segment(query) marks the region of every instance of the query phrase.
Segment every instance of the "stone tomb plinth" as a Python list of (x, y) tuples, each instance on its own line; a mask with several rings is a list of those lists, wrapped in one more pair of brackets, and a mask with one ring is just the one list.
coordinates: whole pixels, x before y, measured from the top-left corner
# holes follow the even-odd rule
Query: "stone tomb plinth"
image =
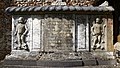
[[(12, 52), (10, 52), (14, 55), (22, 55), (20, 56), (34, 54), (34, 52), (36, 52), (41, 54), (43, 53), (47, 54), (51, 53), (49, 56), (53, 55), (54, 53), (60, 55), (58, 56), (64, 57), (60, 54), (71, 55), (69, 54), (75, 51), (75, 52), (84, 51), (109, 51), (112, 44), (112, 38), (111, 39), (112, 33), (112, 25), (108, 23), (112, 23), (112, 18), (108, 18), (107, 15), (85, 15), (80, 15), (72, 14), (74, 15), (54, 14), (55, 15), (49, 14), (45, 14), (47, 15), (29, 15), (31, 16), (25, 15), (13, 15), (12, 22)], [(98, 21), (98, 25), (94, 23)], [(97, 30), (96, 28), (97, 26)], [(111, 42), (109, 42), (110, 40)], [(90, 22), (92, 23), (89, 23)], [(108, 38), (110, 39), (107, 39)]]
[[(60, 61), (65, 61), (63, 63), (67, 63), (68, 59), (72, 63), (79, 61), (83, 64), (85, 65), (89, 65), (89, 63), (87, 63), (85, 59), (82, 62), (82, 58), (84, 58), (83, 54), (81, 53), (93, 51), (94, 52), (99, 51), (101, 52), (112, 51), (113, 43), (113, 22), (112, 13), (110, 12), (104, 12), (104, 8), (101, 12), (90, 10), (94, 12), (90, 12), (86, 10), (88, 12), (84, 12), (80, 10), (79, 11), (81, 12), (76, 11), (72, 11), (69, 7), (69, 10), (65, 12), (63, 8), (59, 11), (52, 10), (47, 12), (48, 11), (42, 12), (39, 7), (34, 7), (34, 9), (33, 9), (29, 7), (21, 7), (23, 8), (27, 8), (32, 11), (28, 12), (27, 9), (23, 11), (18, 10), (18, 7), (17, 7), (12, 10), (12, 7), (9, 7), (6, 11), (10, 12), (12, 15), (12, 42), (11, 47), (12, 45), (12, 50), (11, 55), (6, 57), (6, 59), (13, 60), (22, 60), (47, 61), (59, 61), (61, 64), (62, 62)], [(95, 62), (91, 65), (95, 65), (97, 64), (95, 59), (88, 59), (92, 62)], [(95, 7), (91, 7), (94, 8), (95, 10)], [(74, 5), (73, 8), (75, 8)], [(86, 8), (84, 7), (83, 7), (81, 8)], [(85, 54), (86, 56), (88, 55), (86, 54)], [(73, 59), (74, 61), (74, 62), (72, 61)], [(77, 65), (82, 65), (80, 64), (79, 64)]]
[[(113, 33), (112, 32), (112, 18), (107, 18), (107, 15), (82, 15), (70, 14), (72, 15), (66, 14), (68, 15), (60, 14), (46, 14), (44, 15), (29, 15), (31, 16), (25, 15), (13, 15), (12, 22), (13, 20), (12, 27), (12, 51), (25, 51), (29, 52), (33, 51), (50, 52), (64, 52), (83, 51), (106, 51), (110, 50), (110, 47), (114, 47), (110, 45), (112, 45), (112, 38), (111, 37)], [(110, 40), (111, 42), (109, 42)], [(21, 23), (22, 22), (24, 23)], [(108, 38), (110, 39), (107, 39)]]

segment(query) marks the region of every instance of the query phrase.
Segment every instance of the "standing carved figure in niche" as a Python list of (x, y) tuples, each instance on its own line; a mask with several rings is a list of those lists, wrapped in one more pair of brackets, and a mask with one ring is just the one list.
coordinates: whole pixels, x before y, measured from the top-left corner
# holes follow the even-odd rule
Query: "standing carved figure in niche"
[(25, 37), (28, 30), (25, 19), (22, 17), (21, 16), (18, 20), (18, 23), (16, 27), (16, 31), (15, 34), (17, 34), (17, 38), (18, 46), (16, 49), (18, 49), (23, 50), (21, 49), (29, 50), (27, 45), (25, 41)]
[[(92, 46), (93, 50), (98, 49), (104, 50), (104, 47), (100, 44), (103, 43), (104, 43), (103, 38), (105, 26), (103, 25), (102, 27), (102, 20), (100, 18), (96, 18), (95, 23), (94, 22), (92, 27), (91, 28), (92, 38), (93, 44), (93, 48)], [(103, 26), (104, 26), (104, 27), (103, 28)]]

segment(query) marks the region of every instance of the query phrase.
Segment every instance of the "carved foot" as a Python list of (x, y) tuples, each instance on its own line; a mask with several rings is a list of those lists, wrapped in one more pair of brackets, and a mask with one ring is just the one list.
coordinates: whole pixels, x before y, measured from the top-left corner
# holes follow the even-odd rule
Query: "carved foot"
[(29, 48), (27, 44), (24, 44), (22, 48), (24, 48), (24, 50), (29, 51)]
[(96, 48), (91, 48), (94, 50), (96, 50)]
[(105, 48), (103, 47), (101, 47), (101, 50), (105, 50)]
[(95, 48), (100, 49), (101, 49), (101, 46), (99, 45)]
[(102, 40), (102, 43), (104, 43), (106, 42)]
[(13, 49), (18, 50), (23, 50), (25, 48), (20, 47), (16, 47)]
[(93, 46), (92, 49), (95, 50), (96, 50), (96, 46)]
[(27, 45), (23, 46), (13, 48), (16, 50), (23, 50), (30, 51)]

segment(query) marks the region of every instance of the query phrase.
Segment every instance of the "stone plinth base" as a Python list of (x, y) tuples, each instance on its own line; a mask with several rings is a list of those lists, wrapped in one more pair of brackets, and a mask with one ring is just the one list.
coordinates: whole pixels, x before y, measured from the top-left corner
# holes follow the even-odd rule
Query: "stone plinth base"
[(63, 52), (65, 53), (59, 52), (35, 52), (37, 51), (33, 52), (35, 51), (30, 52), (18, 51), (17, 52), (15, 51), (11, 53), (13, 54), (11, 55), (6, 57), (5, 62), (4, 60), (4, 65), (23, 66), (36, 66), (40, 67), (38, 66), (42, 67), (40, 66), (45, 67), (73, 67), (88, 66), (104, 65), (115, 65), (117, 64), (116, 60), (112, 58), (113, 54), (112, 56), (112, 52), (103, 52), (105, 53), (101, 52)]
[[(110, 56), (111, 56), (113, 55), (109, 52), (94, 52), (96, 53), (92, 52), (70, 52), (72, 53), (67, 52), (61, 53), (63, 52), (29, 52), (31, 53), (25, 52), (14, 52), (14, 54), (10, 56), (6, 57), (5, 62), (4, 60), (4, 65), (23, 66), (35, 66), (42, 67), (40, 66), (45, 67), (73, 67), (88, 66), (104, 65), (115, 65), (117, 64), (116, 60), (111, 58), (110, 60)], [(15, 54), (17, 55), (14, 55)]]
[(34, 51), (30, 52), (18, 51), (12, 51), (11, 55), (7, 56), (6, 57), (7, 60), (38, 60), (49, 61), (47, 60), (54, 61), (69, 60), (87, 60), (96, 59), (100, 59), (105, 60), (114, 59), (113, 52), (66, 52), (68, 51), (64, 52), (44, 52)]
[(75, 67), (88, 66), (104, 65), (115, 65), (116, 63), (116, 61), (114, 60), (98, 60), (92, 59), (94, 60), (70, 60), (56, 61), (44, 61), (30, 60), (6, 60), (4, 61), (4, 65), (9, 65), (13, 66), (11, 65), (16, 66), (32, 66), (30, 67), (35, 66), (48, 67)]
[(73, 60), (59, 61), (43, 61), (29, 60), (5, 60), (4, 65), (12, 65), (25, 66), (37, 66), (50, 67), (74, 67), (75, 65), (75, 67), (79, 66), (83, 66), (83, 64), (82, 60)]

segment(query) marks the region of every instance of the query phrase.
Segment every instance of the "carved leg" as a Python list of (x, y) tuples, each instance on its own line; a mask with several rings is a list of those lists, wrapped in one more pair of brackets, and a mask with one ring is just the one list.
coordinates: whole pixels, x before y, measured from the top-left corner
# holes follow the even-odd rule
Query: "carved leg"
[(98, 39), (97, 37), (98, 41), (97, 49), (100, 49), (101, 47), (101, 35), (98, 35)]
[(21, 34), (17, 34), (17, 39), (19, 47), (18, 45), (18, 47), (21, 49), (22, 45), (21, 38)]
[(25, 40), (25, 36), (23, 34), (21, 37), (22, 45), (22, 47), (25, 48), (26, 46)]
[(93, 45), (92, 49), (95, 50), (96, 49), (97, 37), (98, 36), (93, 36)]
[(100, 45), (101, 41), (101, 35), (98, 35), (98, 42)]
[(28, 51), (29, 51), (28, 45), (25, 43), (25, 35), (22, 35), (21, 38), (22, 44), (22, 48)]
[(21, 38), (22, 44), (25, 44), (24, 34), (23, 36), (22, 34)]
[(101, 50), (105, 50), (104, 45), (103, 47), (102, 45)]

